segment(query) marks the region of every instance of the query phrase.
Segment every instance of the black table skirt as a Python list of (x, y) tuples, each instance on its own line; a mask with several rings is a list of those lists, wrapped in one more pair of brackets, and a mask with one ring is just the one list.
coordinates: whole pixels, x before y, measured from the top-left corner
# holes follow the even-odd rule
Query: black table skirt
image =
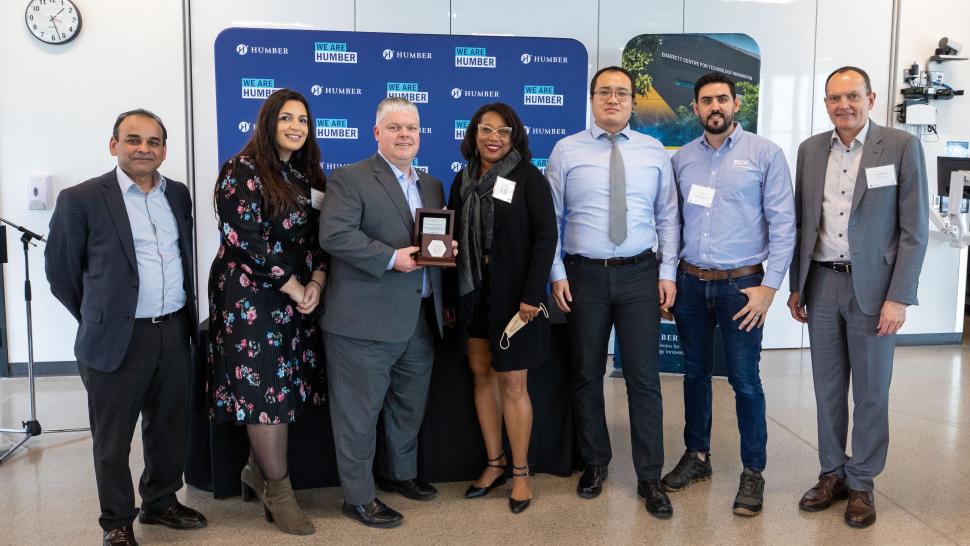
[[(456, 340), (448, 337), (437, 347), (425, 417), (419, 436), (418, 459), (418, 477), (430, 482), (467, 481), (476, 479), (487, 461), (473, 401), (473, 378)], [(570, 398), (568, 333), (565, 324), (554, 320), (552, 327), (550, 359), (539, 368), (529, 372), (528, 386), (534, 410), (533, 432), (530, 448), (530, 465), (533, 472), (570, 475), (580, 462), (575, 446)], [(205, 350), (208, 326), (203, 322), (200, 347), (194, 359), (190, 398), (188, 454), (185, 471), (185, 482), (195, 487), (212, 492), (217, 499), (240, 494), (239, 474), (248, 457), (249, 447), (244, 425), (210, 423), (205, 388), (206, 375)], [(295, 489), (339, 486), (329, 408), (325, 405), (311, 408), (290, 426), (289, 451), (290, 478)]]

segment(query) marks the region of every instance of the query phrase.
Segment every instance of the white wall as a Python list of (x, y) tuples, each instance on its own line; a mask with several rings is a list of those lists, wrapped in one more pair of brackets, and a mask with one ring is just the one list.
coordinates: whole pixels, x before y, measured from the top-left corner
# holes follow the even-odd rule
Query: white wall
[[(575, 38), (587, 46), (590, 74), (600, 66), (617, 63), (626, 40), (641, 33), (745, 32), (754, 38), (762, 48), (762, 110), (759, 132), (780, 144), (793, 165), (798, 143), (814, 133), (831, 128), (821, 102), (823, 78), (836, 66), (853, 63), (869, 70), (878, 98), (874, 119), (885, 124), (899, 87), (890, 81), (893, 0), (792, 0), (785, 2), (743, 2), (732, 0), (599, 0), (496, 1), (486, 5), (473, 0), (431, 0), (420, 7), (387, 0), (292, 0), (271, 3), (260, 0), (190, 0), (194, 163), (200, 301), (204, 312), (206, 276), (218, 242), (210, 197), (217, 170), (213, 45), (218, 32), (231, 26), (457, 34), (481, 33)], [(22, 22), (24, 2), (3, 2), (0, 12), (0, 136), (0, 215), (44, 233), (51, 214), (25, 210), (23, 185), (28, 173), (47, 172), (54, 175), (55, 191), (107, 171), (114, 163), (105, 146), (116, 114), (140, 105), (160, 113), (170, 130), (169, 157), (162, 170), (167, 175), (184, 181), (187, 171), (183, 59), (182, 1), (132, 2), (121, 0), (99, 0), (82, 3), (83, 29), (76, 40), (67, 46), (49, 46), (30, 37)], [(956, 332), (962, 329), (962, 286), (967, 256), (936, 242), (931, 244), (920, 288), (921, 307), (912, 310), (904, 333)], [(900, 63), (906, 65), (929, 54), (940, 36), (949, 35), (964, 43), (970, 42), (970, 6), (964, 0), (902, 1)], [(73, 360), (74, 321), (48, 293), (40, 250), (34, 250), (32, 264), (36, 345), (37, 361)], [(22, 261), (14, 245), (5, 273), (10, 361), (26, 361), (25, 323), (22, 300)], [(804, 332), (789, 319), (783, 305), (788, 291), (779, 292), (766, 329), (765, 347), (789, 347), (801, 344)], [(969, 138), (970, 96), (941, 105), (941, 138)], [(969, 87), (970, 62), (944, 68), (956, 86)], [(925, 144), (928, 159), (937, 156), (938, 146)], [(928, 161), (931, 180), (935, 180), (935, 160)], [(8, 232), (8, 242), (18, 243)]]
[[(903, 333), (961, 332), (963, 328), (964, 302), (964, 290), (967, 273), (967, 249), (957, 250), (932, 235), (933, 226), (924, 267), (921, 273), (918, 296), (921, 305), (910, 309)], [(970, 3), (965, 0), (935, 0), (931, 3), (913, 0), (900, 0), (900, 28), (898, 46), (899, 80), (893, 83), (893, 102), (901, 102), (900, 90), (903, 86), (901, 69), (915, 62), (923, 66), (936, 47), (940, 38), (947, 36), (962, 44), (970, 45)], [(967, 90), (968, 95), (947, 101), (936, 101), (932, 104), (937, 108), (939, 140), (934, 142), (932, 137), (924, 138), (923, 147), (927, 162), (927, 172), (931, 196), (937, 192), (936, 156), (944, 155), (945, 140), (970, 140), (970, 61), (959, 61), (933, 65), (945, 74), (945, 82), (955, 88)], [(963, 51), (960, 56), (970, 56), (970, 51)]]
[[(117, 164), (108, 152), (108, 140), (117, 114), (140, 106), (155, 111), (166, 124), (169, 133), (168, 158), (160, 170), (176, 180), (186, 180), (182, 2), (133, 2), (125, 0), (102, 0), (79, 2), (83, 26), (77, 38), (63, 46), (44, 44), (31, 36), (24, 24), (25, 0), (0, 2), (0, 199), (0, 216), (46, 235), (51, 212), (26, 210), (26, 179), (31, 172), (52, 174), (54, 192), (103, 173)], [(43, 245), (31, 250), (30, 268), (33, 291), (34, 344), (36, 361), (73, 361), (73, 341), (77, 323), (51, 295), (44, 275)], [(27, 361), (26, 322), (23, 300), (23, 256), (18, 236), (8, 227), (9, 262), (4, 268), (8, 354), (11, 363)]]

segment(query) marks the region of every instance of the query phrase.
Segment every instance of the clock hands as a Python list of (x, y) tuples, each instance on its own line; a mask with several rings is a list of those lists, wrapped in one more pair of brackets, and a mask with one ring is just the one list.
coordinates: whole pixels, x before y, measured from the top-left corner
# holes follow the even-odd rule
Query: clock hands
[(55, 36), (59, 39), (61, 38), (61, 34), (59, 30), (56, 25), (55, 18), (55, 16), (52, 16), (50, 21), (55, 31)]

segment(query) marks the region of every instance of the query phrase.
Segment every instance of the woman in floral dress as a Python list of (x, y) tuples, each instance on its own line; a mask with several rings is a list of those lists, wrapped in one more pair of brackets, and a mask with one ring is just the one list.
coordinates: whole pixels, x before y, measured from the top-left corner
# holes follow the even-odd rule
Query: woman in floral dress
[(294, 421), (308, 403), (321, 403), (326, 390), (317, 379), (324, 368), (321, 338), (312, 315), (319, 302), (325, 279), (325, 256), (318, 246), (318, 211), (312, 207), (312, 190), (322, 191), (325, 182), (316, 138), (309, 134), (310, 112), (304, 96), (285, 88), (270, 95), (260, 110), (252, 138), (241, 152), (224, 163), (213, 196), (222, 240), (209, 275), (210, 342), (209, 346), (211, 417), (216, 422), (246, 425), (252, 456), (241, 476), (246, 501), (254, 494), (264, 503), (267, 519), (289, 534), (312, 534), (313, 524), (303, 515), (293, 495), (287, 471), (288, 424)]

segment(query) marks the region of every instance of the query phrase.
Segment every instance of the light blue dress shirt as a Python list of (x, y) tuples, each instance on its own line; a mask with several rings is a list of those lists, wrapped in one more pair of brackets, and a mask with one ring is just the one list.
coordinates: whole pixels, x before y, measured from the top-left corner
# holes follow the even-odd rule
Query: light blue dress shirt
[[(732, 133), (717, 150), (710, 146), (703, 135), (682, 147), (674, 156), (672, 162), (681, 199), (684, 223), (680, 258), (695, 266), (723, 270), (767, 262), (762, 285), (778, 289), (791, 262), (795, 245), (795, 209), (790, 171), (781, 148), (765, 138), (744, 131), (737, 123)], [(711, 208), (687, 202), (694, 184), (713, 188), (715, 192)]]
[[(398, 168), (384, 157), (382, 153), (377, 153), (387, 162), (400, 185), (412, 214), (412, 219), (415, 215), (416, 208), (423, 208), (417, 172), (412, 167), (409, 173), (405, 173)], [(422, 290), (421, 297), (425, 298), (431, 295), (430, 283), (426, 270), (422, 270)], [(392, 270), (397, 250), (395, 250), (391, 257), (386, 269)]]
[(150, 318), (178, 311), (186, 304), (186, 298), (177, 224), (169, 202), (165, 195), (166, 179), (156, 172), (154, 186), (147, 194), (142, 192), (136, 184), (119, 166), (116, 172), (132, 231), (139, 281), (139, 287), (135, 318)]
[(680, 225), (677, 198), (669, 155), (658, 140), (625, 127), (618, 145), (624, 164), (627, 200), (627, 238), (618, 246), (609, 238), (610, 192), (609, 170), (612, 147), (605, 131), (594, 124), (591, 128), (559, 140), (549, 158), (545, 174), (550, 183), (559, 227), (559, 236), (550, 281), (565, 280), (566, 274), (562, 259), (562, 251), (595, 259), (635, 256), (652, 249), (658, 256), (660, 279), (671, 280), (675, 278), (677, 254), (679, 247)]

